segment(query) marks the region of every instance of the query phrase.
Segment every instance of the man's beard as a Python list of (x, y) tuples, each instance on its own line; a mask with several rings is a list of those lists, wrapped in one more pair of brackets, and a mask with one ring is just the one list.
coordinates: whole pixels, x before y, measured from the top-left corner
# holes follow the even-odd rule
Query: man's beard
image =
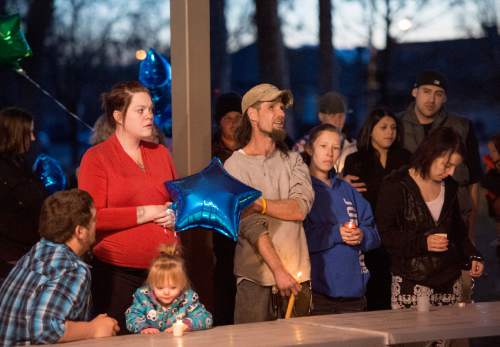
[(260, 131), (270, 137), (273, 141), (275, 143), (283, 142), (286, 139), (287, 135), (286, 131), (283, 127), (282, 129), (277, 129), (273, 128), (271, 131), (267, 131), (262, 129), (260, 129)]

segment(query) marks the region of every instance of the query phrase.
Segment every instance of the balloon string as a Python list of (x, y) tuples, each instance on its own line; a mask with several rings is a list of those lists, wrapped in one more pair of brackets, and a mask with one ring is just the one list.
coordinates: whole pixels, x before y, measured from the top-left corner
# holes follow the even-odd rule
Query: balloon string
[(29, 77), (26, 72), (22, 69), (16, 69), (15, 71), (20, 75), (24, 77), (42, 92), (52, 100), (61, 108), (68, 114), (75, 119), (88, 128), (93, 132), (93, 128), (79, 117), (75, 114), (72, 112), (65, 106), (55, 98), (47, 91), (41, 87), (38, 83)]

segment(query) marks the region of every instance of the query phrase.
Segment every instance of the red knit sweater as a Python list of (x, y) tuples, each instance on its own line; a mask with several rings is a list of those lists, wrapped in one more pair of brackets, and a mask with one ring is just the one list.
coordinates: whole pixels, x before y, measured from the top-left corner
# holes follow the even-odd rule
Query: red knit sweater
[(88, 192), (93, 197), (97, 212), (97, 243), (93, 250), (94, 255), (101, 261), (115, 265), (143, 269), (148, 268), (153, 258), (158, 255), (158, 248), (160, 244), (165, 243), (172, 244), (178, 242), (173, 232), (169, 230), (165, 232), (162, 227), (152, 222), (137, 225), (136, 206), (163, 204), (171, 200), (163, 182), (177, 178), (174, 165), (170, 154), (164, 146), (145, 142), (141, 142), (141, 150), (145, 171), (141, 170), (133, 160), (123, 149), (114, 133), (109, 139), (87, 150), (82, 159), (78, 177), (78, 187)]

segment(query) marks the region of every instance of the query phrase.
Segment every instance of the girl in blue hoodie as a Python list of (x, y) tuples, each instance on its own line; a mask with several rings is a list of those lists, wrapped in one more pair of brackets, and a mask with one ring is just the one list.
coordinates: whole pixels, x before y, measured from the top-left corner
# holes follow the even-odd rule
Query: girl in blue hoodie
[(313, 314), (325, 314), (355, 312), (366, 310), (365, 290), (369, 277), (369, 272), (364, 263), (364, 252), (380, 246), (380, 239), (375, 225), (372, 211), (368, 202), (348, 183), (336, 176), (333, 169), (334, 165), (342, 150), (342, 134), (333, 125), (323, 124), (312, 129), (310, 133), (306, 151), (311, 158), (309, 167), (315, 194), (315, 200), (312, 208), (304, 223), (311, 262), (311, 277), (313, 293)]

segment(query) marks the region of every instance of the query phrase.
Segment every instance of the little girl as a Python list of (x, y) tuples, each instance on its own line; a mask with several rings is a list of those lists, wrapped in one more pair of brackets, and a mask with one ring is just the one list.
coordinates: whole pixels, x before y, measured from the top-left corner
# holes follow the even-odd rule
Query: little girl
[(364, 263), (364, 252), (376, 248), (380, 245), (380, 238), (376, 229), (370, 205), (350, 184), (337, 177), (332, 170), (342, 150), (342, 135), (338, 129), (329, 124), (322, 124), (311, 130), (306, 148), (306, 152), (311, 158), (309, 167), (313, 186), (315, 193), (315, 199), (311, 210), (304, 223), (304, 227), (309, 249), (311, 264), (311, 279), (313, 291), (313, 314), (329, 314), (364, 311), (366, 307), (365, 293), (369, 272)]
[(160, 249), (160, 255), (153, 260), (146, 282), (145, 286), (138, 288), (135, 293), (133, 303), (125, 312), (127, 329), (133, 333), (150, 334), (156, 334), (164, 331), (172, 332), (172, 325), (178, 320), (182, 320), (184, 331), (208, 329), (212, 327), (212, 316), (199, 301), (199, 297), (190, 287), (189, 279), (187, 278), (184, 261), (180, 255), (176, 246), (163, 245)]

